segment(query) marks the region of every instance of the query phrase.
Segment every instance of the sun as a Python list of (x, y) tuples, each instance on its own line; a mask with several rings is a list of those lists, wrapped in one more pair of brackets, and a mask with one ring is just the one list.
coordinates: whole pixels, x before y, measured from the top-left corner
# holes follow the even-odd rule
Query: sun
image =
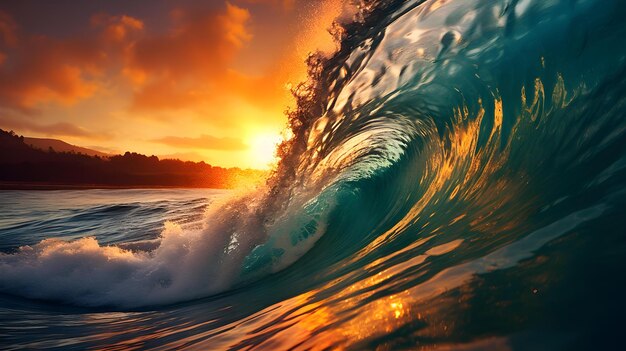
[(278, 145), (282, 142), (283, 138), (280, 134), (265, 133), (267, 134), (257, 134), (252, 136), (248, 141), (250, 162), (252, 168), (261, 169), (269, 169), (277, 162), (276, 149)]

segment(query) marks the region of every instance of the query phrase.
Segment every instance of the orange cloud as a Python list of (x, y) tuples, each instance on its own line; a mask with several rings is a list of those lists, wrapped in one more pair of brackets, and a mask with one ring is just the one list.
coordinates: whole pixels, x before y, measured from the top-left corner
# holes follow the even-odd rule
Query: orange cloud
[(97, 87), (96, 83), (88, 78), (86, 74), (90, 68), (95, 68), (91, 64), (93, 57), (96, 53), (90, 48), (77, 45), (39, 38), (34, 38), (26, 45), (21, 47), (17, 53), (8, 54), (0, 74), (0, 103), (6, 107), (29, 111), (38, 103), (52, 101), (67, 104), (71, 104), (79, 99), (87, 97), (93, 94)]
[(29, 112), (33, 112), (38, 104), (52, 102), (70, 105), (78, 101), (92, 96), (100, 87), (102, 74), (114, 60), (119, 59), (125, 46), (112, 46), (111, 43), (125, 38), (130, 31), (142, 29), (141, 21), (125, 16), (112, 17), (98, 16), (92, 22), (95, 29), (95, 38), (87, 33), (83, 37), (64, 39), (57, 39), (42, 35), (21, 36), (15, 35), (15, 28), (8, 26), (7, 14), (0, 14), (0, 31), (5, 42), (13, 42), (15, 47), (2, 54), (2, 64), (0, 68), (0, 105), (7, 108)]
[(221, 138), (209, 135), (202, 135), (196, 138), (169, 136), (153, 140), (153, 142), (161, 143), (170, 146), (181, 148), (201, 149), (212, 150), (235, 151), (244, 150), (248, 148), (240, 139), (225, 137), (226, 138)]
[(220, 83), (227, 74), (229, 65), (239, 48), (252, 37), (245, 26), (250, 16), (248, 11), (226, 2), (226, 6), (223, 12), (209, 11), (192, 12), (174, 11), (174, 24), (167, 33), (143, 38), (136, 42), (130, 55), (129, 65), (126, 72), (133, 77), (141, 77), (145, 79), (132, 79), (136, 83), (142, 83), (137, 88), (132, 106), (137, 109), (147, 109), (180, 108), (196, 103), (208, 95), (220, 90)]
[[(76, 38), (58, 39), (42, 35), (20, 36), (17, 26), (8, 14), (0, 12), (0, 41), (9, 42), (16, 46), (8, 50), (0, 47), (0, 106), (29, 113), (36, 111), (40, 105), (51, 102), (69, 105), (93, 96), (104, 89), (131, 89), (130, 104), (132, 109), (145, 111), (187, 109), (196, 109), (211, 105), (221, 105), (230, 97), (242, 98), (258, 106), (276, 108), (277, 103), (283, 105), (288, 97), (284, 87), (288, 74), (299, 80), (303, 74), (293, 75), (293, 69), (285, 70), (284, 66), (297, 66), (304, 72), (303, 57), (299, 50), (286, 49), (288, 53), (298, 51), (298, 55), (274, 64), (270, 71), (251, 76), (232, 70), (234, 59), (252, 38), (248, 25), (251, 19), (250, 11), (226, 1), (221, 9), (175, 9), (170, 11), (170, 21), (163, 30), (148, 28), (142, 20), (126, 15), (112, 15), (100, 13), (91, 16), (89, 27)], [(236, 3), (263, 4), (288, 8), (294, 6), (295, 0), (240, 0)]]

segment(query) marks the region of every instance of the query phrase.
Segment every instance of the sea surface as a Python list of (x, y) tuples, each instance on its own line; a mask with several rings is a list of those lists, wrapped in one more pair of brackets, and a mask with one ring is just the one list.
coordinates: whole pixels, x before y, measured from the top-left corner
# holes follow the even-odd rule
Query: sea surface
[(623, 348), (626, 275), (626, 3), (621, 0), (528, 0), (400, 1), (362, 1), (356, 20), (335, 31), (340, 49), (332, 56), (312, 55), (309, 61), (312, 80), (296, 89), (297, 108), (288, 115), (293, 137), (279, 148), (280, 163), (264, 185), (248, 191), (179, 190), (0, 191), (0, 349), (119, 350), (420, 350), (610, 350)]

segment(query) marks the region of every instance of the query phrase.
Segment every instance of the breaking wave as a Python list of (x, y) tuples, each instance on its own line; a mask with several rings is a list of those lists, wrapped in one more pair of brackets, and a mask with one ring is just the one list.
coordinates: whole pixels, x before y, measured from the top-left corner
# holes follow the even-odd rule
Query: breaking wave
[[(49, 239), (0, 255), (0, 292), (29, 298), (59, 301), (74, 305), (131, 308), (169, 304), (205, 297), (233, 289), (255, 289), (279, 271), (283, 286), (318, 287), (336, 279), (363, 282), (378, 273), (392, 269), (389, 290), (413, 287), (434, 291), (455, 289), (476, 275), (516, 266), (549, 243), (573, 235), (605, 235), (605, 241), (623, 245), (622, 230), (626, 184), (626, 118), (626, 46), (621, 43), (626, 33), (626, 3), (616, 0), (500, 0), (470, 0), (466, 1), (394, 1), (362, 2), (355, 21), (335, 28), (341, 48), (329, 58), (319, 54), (309, 58), (311, 80), (294, 89), (298, 105), (289, 115), (293, 137), (278, 148), (281, 161), (265, 186), (252, 193), (211, 204), (201, 228), (185, 229), (169, 223), (156, 243), (145, 246), (105, 245), (90, 237), (69, 241)], [(442, 255), (448, 258), (435, 269), (425, 273), (425, 264)]]

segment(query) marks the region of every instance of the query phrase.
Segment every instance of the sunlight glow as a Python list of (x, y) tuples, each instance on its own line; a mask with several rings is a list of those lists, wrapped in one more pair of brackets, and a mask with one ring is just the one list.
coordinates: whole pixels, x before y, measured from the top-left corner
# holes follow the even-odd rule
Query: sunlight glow
[(269, 169), (277, 162), (276, 149), (278, 145), (282, 142), (283, 138), (280, 134), (274, 134), (268, 133), (266, 134), (258, 134), (251, 137), (248, 142), (249, 148), (250, 161), (248, 162), (253, 168), (260, 169)]

